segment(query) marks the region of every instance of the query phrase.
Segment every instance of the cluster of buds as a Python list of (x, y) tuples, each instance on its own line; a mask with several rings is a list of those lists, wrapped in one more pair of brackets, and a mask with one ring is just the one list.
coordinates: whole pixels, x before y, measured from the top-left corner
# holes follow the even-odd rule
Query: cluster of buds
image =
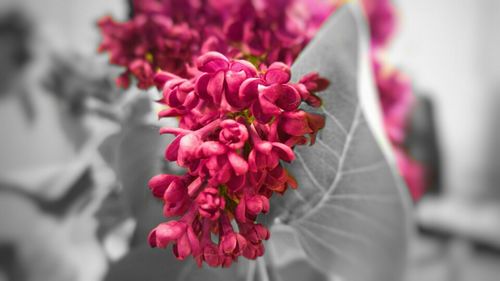
[(152, 194), (164, 201), (164, 216), (174, 219), (159, 225), (150, 233), (149, 240), (151, 246), (163, 248), (172, 243), (175, 256), (180, 260), (192, 255), (200, 266), (204, 262), (212, 266), (228, 266), (240, 256), (254, 259), (264, 254), (263, 240), (269, 239), (269, 232), (266, 226), (256, 222), (257, 216), (269, 212), (269, 198), (275, 193), (283, 194), (288, 187), (296, 188), (296, 182), (281, 163), (294, 161), (294, 146), (314, 143), (316, 134), (325, 125), (323, 116), (299, 110), (299, 105), (304, 102), (314, 107), (321, 106), (321, 99), (315, 94), (328, 86), (328, 82), (314, 73), (305, 76), (297, 83), (290, 82), (290, 68), (285, 64), (276, 62), (267, 67), (262, 66), (258, 69), (247, 61), (229, 59), (220, 53), (208, 52), (195, 60), (198, 74), (195, 78), (187, 79), (165, 72), (158, 72), (153, 80), (162, 93), (161, 103), (167, 108), (159, 113), (160, 117), (179, 117), (179, 127), (167, 127), (159, 129), (162, 134), (173, 134), (175, 138), (166, 149), (165, 157), (187, 170), (183, 176), (163, 174), (153, 177), (149, 183)]
[(131, 77), (135, 77), (139, 88), (146, 89), (153, 85), (153, 78), (156, 71), (160, 69), (182, 77), (194, 78), (196, 74), (194, 62), (198, 56), (210, 51), (216, 51), (232, 58), (249, 59), (254, 63), (270, 64), (277, 61), (281, 61), (289, 65), (311, 39), (322, 23), (341, 1), (323, 0), (265, 0), (261, 1), (247, 0), (222, 1), (217, 0), (134, 0), (133, 5), (134, 16), (128, 21), (118, 22), (109, 17), (101, 18), (99, 25), (103, 38), (98, 51), (109, 53), (111, 63), (127, 68), (117, 79), (117, 84), (123, 87), (129, 87)]

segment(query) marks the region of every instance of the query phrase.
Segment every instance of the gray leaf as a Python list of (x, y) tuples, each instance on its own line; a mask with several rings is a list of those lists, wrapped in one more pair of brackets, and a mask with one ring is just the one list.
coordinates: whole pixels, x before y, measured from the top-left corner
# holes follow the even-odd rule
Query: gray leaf
[(360, 55), (362, 51), (363, 35), (359, 20), (360, 12), (359, 7), (349, 3), (331, 17), (293, 65), (292, 72), (295, 79), (315, 70), (332, 82), (330, 86), (322, 95), (325, 105), (316, 112), (326, 115), (326, 124), (313, 147), (296, 147), (297, 160), (288, 168), (298, 181), (298, 190), (290, 190), (278, 205), (280, 215), (279, 220), (291, 229), (308, 258), (323, 271), (342, 280), (383, 281), (401, 281), (405, 267), (406, 243), (409, 228), (406, 201), (400, 178), (396, 176), (383, 153), (379, 142), (372, 132), (371, 122), (367, 122), (364, 103), (360, 102), (359, 71)]

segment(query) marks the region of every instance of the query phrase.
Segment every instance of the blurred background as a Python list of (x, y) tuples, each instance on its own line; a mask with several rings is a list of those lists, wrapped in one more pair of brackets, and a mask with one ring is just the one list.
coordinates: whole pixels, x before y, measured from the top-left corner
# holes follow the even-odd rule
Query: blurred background
[[(175, 168), (161, 161), (162, 150), (169, 139), (157, 137), (157, 129), (161, 124), (153, 117), (152, 94), (145, 95), (132, 88), (125, 93), (115, 87), (113, 79), (120, 71), (108, 64), (106, 55), (98, 55), (96, 51), (100, 37), (95, 21), (107, 13), (119, 19), (126, 19), (130, 10), (126, 0), (11, 0), (0, 1), (0, 280), (141, 280), (142, 273), (130, 268), (141, 263), (152, 280), (164, 280), (166, 268), (154, 273), (149, 268), (159, 268), (169, 254), (155, 253), (153, 258), (148, 255), (144, 237), (161, 219), (161, 206), (153, 201), (144, 183), (153, 175), (161, 171), (175, 172)], [(473, 1), (469, 0), (399, 0), (400, 21), (398, 32), (389, 49), (389, 60), (410, 76), (418, 98), (413, 113), (409, 147), (415, 157), (429, 166), (434, 179), (426, 194), (413, 208), (418, 230), (411, 242), (409, 280), (491, 281), (500, 279), (500, 152), (497, 145), (500, 141), (499, 113), (500, 101), (500, 31), (500, 2), (496, 0)]]

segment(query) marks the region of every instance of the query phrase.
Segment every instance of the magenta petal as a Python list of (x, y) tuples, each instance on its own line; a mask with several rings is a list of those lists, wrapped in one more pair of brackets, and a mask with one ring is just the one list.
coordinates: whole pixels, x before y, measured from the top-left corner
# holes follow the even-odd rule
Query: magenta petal
[(162, 89), (165, 83), (170, 80), (176, 78), (180, 78), (168, 72), (162, 71), (160, 71), (156, 73), (154, 77), (154, 82), (156, 86), (158, 89)]
[(176, 203), (178, 202), (181, 203), (187, 196), (187, 190), (185, 186), (178, 181), (172, 181), (164, 193), (163, 197), (165, 201)]
[(202, 143), (202, 142), (198, 136), (194, 134), (188, 134), (181, 138), (179, 145), (179, 149), (177, 161), (180, 166), (184, 166), (186, 162), (187, 161), (196, 156), (198, 149)]
[(259, 103), (258, 102), (254, 102), (250, 108), (251, 112), (257, 120), (258, 121), (261, 123), (267, 123), (272, 120), (273, 115), (267, 114), (264, 113)]
[(246, 77), (245, 73), (242, 71), (236, 72), (232, 71), (228, 71), (225, 78), (226, 80), (227, 89), (226, 94), (226, 98), (230, 105), (234, 107), (239, 108), (243, 106), (241, 101), (239, 98), (239, 91), (241, 84), (245, 81)]
[(185, 135), (192, 132), (192, 131), (180, 128), (174, 127), (163, 127), (159, 129), (160, 134), (172, 134), (177, 136), (178, 135)]
[(248, 163), (239, 155), (233, 152), (230, 152), (228, 155), (228, 159), (235, 172), (236, 175), (240, 175), (245, 174), (248, 170)]
[(175, 175), (165, 174), (161, 174), (153, 177), (149, 180), (148, 185), (154, 196), (157, 197), (162, 198), (164, 194), (165, 191), (170, 184), (173, 180), (178, 178), (179, 177)]
[(165, 158), (169, 161), (176, 161), (178, 157), (178, 152), (180, 144), (180, 142), (182, 138), (182, 136), (177, 136), (171, 143), (168, 147), (165, 152)]
[(182, 106), (183, 102), (183, 101), (179, 99), (178, 94), (178, 89), (175, 89), (171, 91), (170, 92), (168, 95), (167, 104), (172, 107), (178, 107)]
[(235, 210), (235, 217), (239, 222), (244, 223), (246, 222), (246, 214), (245, 216), (246, 211), (245, 200), (240, 200)]
[(243, 71), (246, 75), (249, 78), (253, 78), (257, 76), (257, 70), (254, 65), (247, 61), (243, 60), (236, 60), (231, 64), (230, 69), (231, 71), (238, 72)]
[(182, 115), (184, 113), (180, 110), (175, 108), (170, 108), (163, 110), (158, 113), (158, 116), (159, 118), (174, 117)]
[(248, 160), (249, 170), (253, 172), (257, 172), (258, 171), (257, 167), (256, 158), (256, 154), (257, 154), (255, 150), (253, 150), (249, 153)]
[(233, 252), (236, 248), (237, 244), (237, 239), (235, 234), (233, 233), (235, 232), (231, 232), (231, 233), (224, 235), (221, 240), (220, 245), (221, 248), (224, 253), (229, 254)]
[(270, 153), (273, 147), (272, 143), (271, 143), (267, 141), (263, 141), (255, 145), (255, 148), (260, 152), (264, 154), (266, 154)]
[(189, 92), (185, 99), (184, 104), (185, 107), (189, 109), (191, 109), (195, 107), (198, 103), (198, 96), (194, 93), (196, 92), (193, 91)]
[(154, 229), (149, 233), (148, 237), (148, 241), (150, 246), (153, 247), (157, 247), (157, 246), (156, 229)]
[(195, 256), (195, 257), (201, 254), (201, 250), (200, 243), (198, 239), (198, 238), (194, 232), (192, 227), (188, 227), (187, 230), (187, 236), (193, 256)]
[(268, 155), (266, 155), (266, 159), (267, 161), (266, 165), (267, 167), (272, 169), (279, 165), (280, 162), (279, 161), (280, 159), (278, 154), (274, 151), (273, 151)]
[(229, 164), (230, 163), (227, 163), (221, 167), (218, 167), (218, 169), (214, 171), (216, 172), (217, 178), (216, 178), (219, 183), (227, 183), (231, 178), (232, 174), (231, 167)]
[(227, 150), (226, 146), (225, 146), (219, 142), (215, 141), (205, 141), (199, 148), (200, 153), (203, 157), (207, 157), (216, 155), (220, 155), (224, 154)]
[(263, 95), (260, 95), (259, 98), (259, 104), (261, 108), (261, 111), (266, 115), (276, 116), (280, 114), (280, 109), (274, 104), (275, 100), (270, 100), (267, 96)]
[(216, 267), (220, 265), (220, 262), (221, 258), (219, 254), (219, 250), (212, 244), (208, 244), (210, 245), (206, 245), (203, 250), (203, 255), (205, 262), (209, 265), (213, 267)]
[(278, 142), (274, 142), (272, 143), (273, 147), (273, 151), (274, 151), (279, 155), (280, 159), (289, 162), (293, 161), (295, 159), (295, 155), (292, 149), (288, 146), (282, 143)]
[(213, 75), (208, 83), (207, 87), (207, 91), (209, 95), (213, 98), (213, 102), (219, 105), (221, 102), (224, 87), (225, 73), (222, 71), (220, 71)]
[(266, 178), (266, 176), (267, 172), (263, 172), (263, 170), (258, 171), (260, 172), (250, 173), (249, 174), (248, 180), (251, 185), (256, 186), (261, 186)]
[(289, 82), (291, 76), (290, 69), (286, 64), (279, 62), (274, 62), (269, 68), (266, 73), (264, 77), (264, 78), (268, 84), (284, 84), (288, 82)]
[(243, 187), (246, 180), (246, 178), (245, 173), (244, 175), (238, 176), (232, 176), (227, 183), (226, 183), (229, 189), (234, 192), (238, 191)]
[(208, 83), (210, 82), (211, 76), (210, 74), (205, 73), (200, 76), (197, 79), (195, 83), (195, 91), (201, 99), (212, 101), (214, 101), (208, 92)]
[(253, 215), (257, 215), (261, 213), (263, 208), (262, 203), (262, 202), (259, 197), (260, 196), (255, 196), (251, 198), (246, 200), (246, 202), (247, 212)]
[(290, 135), (295, 136), (302, 136), (312, 132), (308, 122), (307, 117), (304, 111), (299, 111), (295, 112), (284, 112), (282, 116), (283, 117), (280, 121), (280, 126), (283, 131)]
[(183, 235), (183, 236), (179, 238), (175, 248), (176, 248), (176, 257), (181, 260), (185, 259), (187, 257), (191, 254), (191, 249), (188, 237), (186, 236), (188, 235)]
[(203, 180), (200, 176), (193, 181), (191, 182), (187, 188), (188, 190), (188, 194), (191, 196), (200, 188), (203, 183)]
[(255, 232), (256, 232), (259, 239), (261, 240), (265, 240), (269, 239), (270, 234), (268, 229), (262, 225), (261, 224), (257, 224), (255, 227)]
[(276, 105), (283, 109), (283, 110), (288, 111), (296, 110), (300, 104), (301, 102), (301, 97), (297, 90), (294, 88), (288, 85), (280, 85), (280, 91), (281, 93), (279, 97), (276, 101)]
[(157, 242), (157, 246), (163, 248), (167, 246), (171, 242), (176, 240), (182, 236), (185, 232), (187, 227), (185, 223), (174, 221), (170, 221), (168, 222), (159, 224), (155, 229), (155, 234)]
[(246, 103), (253, 101), (258, 97), (258, 88), (260, 80), (261, 79), (255, 78), (252, 78), (245, 80), (241, 85), (239, 89), (239, 97)]
[(220, 165), (217, 156), (213, 156), (209, 158), (205, 165), (210, 170), (218, 170)]
[(196, 63), (199, 70), (205, 72), (210, 73), (214, 73), (218, 71), (227, 69), (229, 65), (229, 62), (227, 58), (223, 55), (217, 52), (208, 52), (197, 59)]
[(282, 94), (283, 89), (284, 90), (283, 85), (279, 84), (275, 84), (275, 85), (264, 87), (259, 91), (259, 99), (265, 98), (268, 101), (272, 103), (279, 99)]

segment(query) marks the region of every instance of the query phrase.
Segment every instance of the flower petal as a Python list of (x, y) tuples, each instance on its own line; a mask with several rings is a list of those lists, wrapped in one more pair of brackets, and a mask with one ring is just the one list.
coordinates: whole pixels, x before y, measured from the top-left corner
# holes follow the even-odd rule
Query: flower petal
[(221, 103), (221, 100), (224, 88), (225, 75), (223, 71), (220, 71), (213, 75), (209, 81), (207, 86), (207, 90), (208, 94), (212, 97), (214, 103), (218, 105)]
[(279, 85), (280, 87), (280, 95), (278, 99), (276, 101), (276, 105), (283, 109), (283, 110), (288, 111), (296, 110), (297, 109), (301, 102), (301, 97), (297, 90), (294, 88), (288, 85)]
[(148, 186), (152, 192), (155, 197), (162, 198), (164, 194), (165, 191), (172, 181), (179, 178), (179, 176), (167, 174), (161, 174), (153, 177), (149, 180), (148, 185)]
[(248, 164), (244, 159), (244, 158), (234, 152), (230, 152), (228, 155), (228, 159), (231, 165), (234, 170), (236, 175), (241, 175), (245, 174), (248, 170)]
[(275, 84), (284, 84), (290, 81), (291, 74), (289, 66), (283, 63), (279, 62), (274, 62), (268, 69), (266, 73), (265, 74), (264, 78), (268, 84), (268, 85)]
[(214, 101), (208, 92), (208, 83), (210, 82), (211, 76), (210, 74), (206, 73), (205, 73), (200, 76), (197, 79), (195, 83), (195, 91), (201, 99), (212, 101)]
[(259, 83), (261, 80), (257, 78), (251, 78), (246, 80), (241, 84), (241, 85), (239, 89), (239, 97), (246, 103), (248, 103), (254, 101), (258, 96), (258, 89)]
[(229, 65), (229, 61), (228, 60), (225, 56), (220, 53), (216, 52), (209, 52), (199, 57), (196, 62), (197, 66), (197, 68), (201, 71), (209, 73), (214, 73), (218, 71), (227, 69)]
[(277, 153), (282, 160), (289, 162), (293, 161), (295, 159), (295, 155), (292, 149), (288, 146), (282, 143), (278, 142), (274, 142), (272, 143), (273, 147), (273, 151)]

